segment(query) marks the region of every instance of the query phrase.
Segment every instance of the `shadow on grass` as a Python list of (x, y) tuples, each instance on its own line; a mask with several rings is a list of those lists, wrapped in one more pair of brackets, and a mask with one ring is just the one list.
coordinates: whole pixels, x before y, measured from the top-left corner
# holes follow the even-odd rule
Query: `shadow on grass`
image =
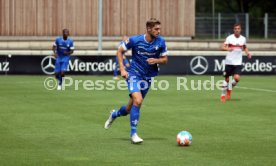
[[(243, 100), (239, 98), (231, 98), (229, 101), (227, 98), (226, 103), (229, 102), (238, 102)], [(219, 99), (215, 99), (217, 102), (221, 102), (220, 99), (218, 100)]]
[(237, 101), (241, 101), (241, 99), (237, 98), (233, 98), (229, 100), (226, 101), (230, 101), (231, 103), (231, 101), (236, 102)]
[[(143, 137), (144, 141), (146, 140), (147, 141), (157, 141), (168, 140), (166, 138), (162, 138), (158, 137), (160, 138), (154, 137), (156, 138), (150, 137)], [(111, 139), (126, 141), (130, 141), (130, 138), (113, 138)]]

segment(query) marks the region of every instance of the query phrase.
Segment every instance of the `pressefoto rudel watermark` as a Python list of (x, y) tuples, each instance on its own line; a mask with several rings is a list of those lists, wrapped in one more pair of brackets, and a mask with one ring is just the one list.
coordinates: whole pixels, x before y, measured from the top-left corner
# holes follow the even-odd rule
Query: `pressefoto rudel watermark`
[[(142, 80), (136, 82), (135, 76), (128, 78), (129, 86), (137, 85), (141, 90), (146, 89), (150, 86), (150, 90), (158, 90), (162, 91), (169, 90), (173, 89), (179, 91), (187, 91), (192, 90), (196, 91), (205, 90), (209, 91), (212, 90), (221, 90), (222, 80), (216, 81), (214, 76), (210, 76), (210, 78), (202, 80), (189, 79), (188, 77), (175, 77), (175, 79), (169, 81), (164, 79), (159, 79), (157, 80), (153, 78), (148, 81)], [(61, 90), (65, 90), (69, 88), (74, 90), (78, 90), (82, 89), (90, 91), (100, 91), (105, 90), (109, 91), (116, 90), (128, 90), (128, 85), (126, 80), (105, 80), (75, 79), (72, 77), (64, 77), (62, 83)], [(50, 90), (55, 90), (58, 85), (58, 81), (53, 77), (47, 77), (44, 81), (44, 85), (45, 89)], [(170, 84), (176, 84), (176, 86), (171, 87)]]

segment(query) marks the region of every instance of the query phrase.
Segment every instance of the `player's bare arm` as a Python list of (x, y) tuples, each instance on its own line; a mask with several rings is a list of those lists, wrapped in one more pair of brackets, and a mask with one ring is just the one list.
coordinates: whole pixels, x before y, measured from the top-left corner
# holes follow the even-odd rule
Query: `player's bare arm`
[(123, 63), (123, 55), (125, 51), (124, 51), (123, 47), (119, 47), (117, 53), (118, 61), (120, 68), (121, 75), (123, 78), (127, 78), (128, 77), (128, 73), (125, 69), (125, 67)]
[(167, 56), (163, 56), (159, 58), (148, 58), (147, 60), (148, 64), (152, 65), (153, 64), (167, 64), (168, 60), (168, 57)]
[(58, 47), (54, 45), (53, 46), (52, 48), (54, 57), (57, 57), (56, 48)]
[(250, 59), (251, 59), (252, 56), (250, 52), (249, 51), (249, 50), (245, 44), (244, 49), (244, 51), (246, 54), (249, 60)]

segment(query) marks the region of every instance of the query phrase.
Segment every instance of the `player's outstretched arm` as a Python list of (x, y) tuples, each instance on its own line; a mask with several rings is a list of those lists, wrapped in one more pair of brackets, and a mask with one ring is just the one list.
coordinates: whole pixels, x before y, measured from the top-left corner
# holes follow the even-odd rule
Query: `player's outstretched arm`
[(148, 64), (152, 65), (155, 64), (167, 64), (168, 61), (168, 57), (166, 56), (162, 56), (159, 58), (148, 58), (147, 60)]
[(128, 74), (126, 70), (125, 71), (125, 67), (123, 63), (123, 55), (125, 51), (124, 51), (123, 47), (120, 46), (118, 49), (117, 54), (119, 67), (120, 67), (121, 76), (124, 78), (127, 78), (128, 76)]

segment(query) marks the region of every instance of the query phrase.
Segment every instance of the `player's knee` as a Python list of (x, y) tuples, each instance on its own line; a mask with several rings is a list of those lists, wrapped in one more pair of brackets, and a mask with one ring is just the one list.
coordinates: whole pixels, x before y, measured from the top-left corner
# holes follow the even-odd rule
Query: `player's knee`
[(238, 82), (240, 81), (240, 76), (239, 75), (235, 75), (234, 78), (235, 81)]
[(136, 97), (133, 102), (133, 104), (137, 106), (141, 106), (142, 102), (143, 102), (143, 98), (141, 97)]

